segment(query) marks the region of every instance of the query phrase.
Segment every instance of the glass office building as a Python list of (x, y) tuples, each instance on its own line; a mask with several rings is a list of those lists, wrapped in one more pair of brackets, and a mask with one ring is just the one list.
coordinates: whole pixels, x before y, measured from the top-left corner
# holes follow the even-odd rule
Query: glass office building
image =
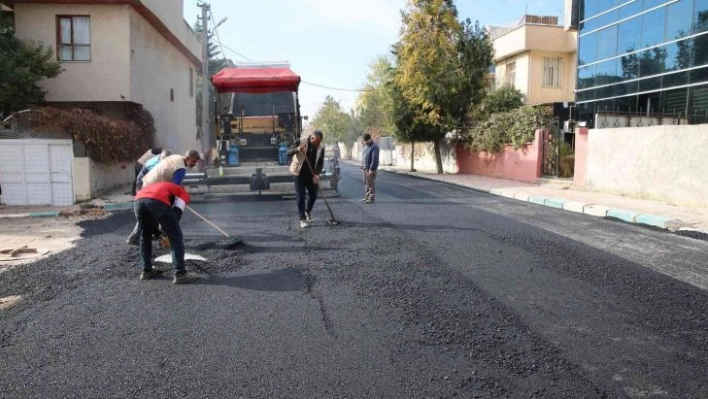
[(578, 69), (576, 93), (577, 120), (586, 121), (592, 128), (593, 115), (599, 113), (636, 114), (662, 116), (677, 115), (685, 123), (708, 123), (708, 0), (575, 0), (573, 4), (578, 30)]

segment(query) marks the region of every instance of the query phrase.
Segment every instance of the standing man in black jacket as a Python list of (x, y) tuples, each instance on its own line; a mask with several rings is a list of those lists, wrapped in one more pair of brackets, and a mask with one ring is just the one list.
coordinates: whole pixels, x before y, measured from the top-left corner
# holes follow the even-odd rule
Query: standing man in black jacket
[(379, 162), (379, 147), (372, 139), (370, 133), (366, 133), (362, 136), (362, 140), (365, 145), (362, 152), (362, 161), (361, 168), (363, 171), (363, 177), (365, 189), (365, 196), (361, 201), (365, 203), (370, 204), (375, 202), (375, 183)]
[[(308, 139), (302, 138), (296, 141), (293, 146), (291, 146), (286, 155), (294, 157), (290, 169), (295, 176), (295, 188), (301, 228), (306, 228), (313, 220), (311, 213), (317, 198), (318, 190), (319, 176), (324, 166), (324, 145), (322, 145), (323, 133), (318, 130), (313, 133)], [(305, 205), (306, 190), (308, 199)]]

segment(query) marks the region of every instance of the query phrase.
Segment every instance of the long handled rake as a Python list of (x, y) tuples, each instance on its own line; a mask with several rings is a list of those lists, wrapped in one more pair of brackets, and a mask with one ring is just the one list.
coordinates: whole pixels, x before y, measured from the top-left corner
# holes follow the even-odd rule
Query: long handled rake
[(232, 249), (237, 246), (243, 243), (243, 240), (239, 239), (240, 238), (233, 237), (226, 232), (208, 219), (200, 214), (189, 206), (186, 206), (192, 213), (207, 223), (218, 231), (226, 237), (228, 241), (224, 247), (227, 249)]
[[(330, 206), (329, 206), (328, 202), (321, 189), (320, 188), (319, 182), (318, 181), (317, 188), (318, 192), (321, 197), (322, 197), (330, 215), (330, 220), (329, 218), (328, 223), (331, 225), (338, 225), (339, 223), (334, 216)], [(305, 160), (313, 176), (316, 174), (307, 156), (307, 154), (305, 154)]]

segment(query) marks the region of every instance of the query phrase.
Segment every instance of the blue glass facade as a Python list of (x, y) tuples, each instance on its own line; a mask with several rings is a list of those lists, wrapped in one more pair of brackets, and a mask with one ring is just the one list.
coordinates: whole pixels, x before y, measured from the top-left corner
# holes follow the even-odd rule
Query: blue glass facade
[(602, 112), (663, 115), (677, 115), (688, 119), (689, 123), (708, 123), (708, 0), (578, 0), (574, 4), (578, 22), (578, 68), (576, 93), (577, 119), (591, 122), (595, 113)]

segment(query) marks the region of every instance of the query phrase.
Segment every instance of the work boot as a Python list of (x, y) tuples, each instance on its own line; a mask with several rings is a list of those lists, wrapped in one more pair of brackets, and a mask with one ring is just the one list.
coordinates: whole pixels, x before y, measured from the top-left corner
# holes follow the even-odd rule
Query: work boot
[(306, 217), (306, 221), (309, 223), (310, 223), (314, 222), (314, 218), (311, 215), (311, 211), (305, 213)]
[(152, 268), (148, 270), (143, 270), (140, 276), (140, 280), (149, 280), (161, 274), (163, 272), (162, 271), (153, 267), (154, 268)]
[(126, 243), (131, 246), (139, 246), (140, 238), (138, 235), (130, 235), (127, 240)]
[(184, 270), (182, 270), (175, 273), (173, 279), (173, 284), (187, 284), (193, 282), (197, 280), (197, 277), (193, 275), (188, 273)]
[(307, 228), (308, 226), (307, 220), (300, 220), (300, 227), (303, 228)]
[(359, 200), (361, 202), (365, 202), (369, 199), (367, 198), (363, 198)]
[(368, 199), (363, 202), (366, 204), (370, 204), (376, 202), (372, 199)]

